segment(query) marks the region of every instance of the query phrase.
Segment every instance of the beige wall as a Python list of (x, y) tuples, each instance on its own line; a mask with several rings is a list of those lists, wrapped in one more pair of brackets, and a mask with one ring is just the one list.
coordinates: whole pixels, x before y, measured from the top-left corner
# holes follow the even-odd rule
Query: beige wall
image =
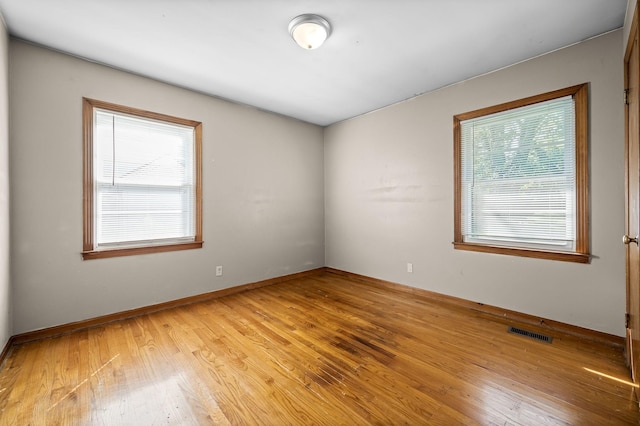
[[(171, 300), (324, 266), (323, 169), (323, 133), (320, 127), (220, 100), (85, 61), (11, 39), (9, 54), (11, 163), (12, 267), (15, 334)], [(82, 180), (81, 97), (88, 97), (200, 121), (203, 125), (204, 249), (85, 261), (81, 260), (82, 236)], [(2, 139), (0, 134), (0, 211), (2, 206)], [(0, 282), (3, 269), (1, 244), (4, 227), (0, 221)], [(224, 276), (215, 278), (215, 265), (224, 266)]]
[[(13, 328), (9, 308), (8, 256), (3, 256), (2, 234), (8, 235), (8, 221), (0, 221), (0, 332), (6, 336), (323, 266), (334, 267), (623, 336), (624, 332), (624, 250), (618, 239), (623, 232), (623, 108), (620, 102), (623, 30), (616, 32), (338, 124), (325, 129), (184, 90), (14, 40), (9, 43), (12, 238)], [(452, 115), (459, 113), (583, 82), (590, 82), (591, 127), (592, 264), (585, 265), (467, 252), (453, 251)], [(80, 255), (82, 241), (81, 100), (84, 96), (202, 121), (204, 125), (204, 249), (83, 262)], [(0, 134), (0, 212), (7, 194), (2, 151), (8, 140)], [(6, 97), (0, 87), (0, 120), (6, 120)], [(0, 60), (6, 65), (6, 35), (0, 41)], [(215, 265), (224, 265), (224, 277), (215, 278)], [(413, 262), (414, 273), (406, 273), (406, 262)]]
[(9, 166), (8, 157), (9, 141), (8, 122), (9, 118), (8, 105), (8, 33), (3, 19), (0, 14), (0, 352), (12, 334), (11, 287), (9, 265), (9, 186)]
[[(325, 130), (325, 237), (327, 266), (501, 307), (621, 336), (624, 336), (625, 288), (624, 248), (619, 239), (623, 233), (624, 147), (622, 91), (622, 30), (608, 34), (505, 69), (445, 88), (375, 112), (331, 126)], [(590, 150), (592, 263), (587, 265), (453, 250), (451, 242), (453, 238), (453, 153), (452, 116), (456, 114), (577, 84), (590, 81)], [(407, 273), (407, 262), (413, 263), (414, 273)]]

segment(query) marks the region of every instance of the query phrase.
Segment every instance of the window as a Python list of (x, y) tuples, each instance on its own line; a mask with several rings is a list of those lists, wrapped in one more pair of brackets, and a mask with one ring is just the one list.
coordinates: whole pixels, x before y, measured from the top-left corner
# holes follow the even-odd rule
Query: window
[(454, 116), (455, 197), (454, 202), (454, 248), (459, 249), (586, 263), (590, 262), (588, 224), (587, 83), (521, 100)]
[(89, 259), (198, 248), (202, 247), (201, 123), (85, 98), (83, 102), (83, 155), (84, 159), (83, 206), (84, 231), (83, 258)]

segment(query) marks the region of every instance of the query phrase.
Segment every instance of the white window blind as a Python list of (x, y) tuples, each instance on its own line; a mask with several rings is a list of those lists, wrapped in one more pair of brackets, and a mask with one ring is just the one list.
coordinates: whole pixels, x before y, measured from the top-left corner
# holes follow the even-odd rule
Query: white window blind
[(95, 198), (94, 215), (96, 248), (161, 244), (195, 240), (194, 131), (192, 127), (153, 120), (95, 108), (94, 113), (94, 172)]
[(570, 251), (575, 251), (576, 230), (575, 115), (574, 101), (572, 95), (468, 120), (461, 121), (461, 205), (462, 232), (464, 241), (510, 246)]

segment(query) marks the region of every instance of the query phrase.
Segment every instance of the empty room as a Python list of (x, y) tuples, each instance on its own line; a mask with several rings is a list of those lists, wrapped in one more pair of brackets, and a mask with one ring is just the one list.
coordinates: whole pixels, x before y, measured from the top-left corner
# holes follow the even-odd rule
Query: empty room
[(0, 0), (0, 425), (402, 425), (615, 425), (640, 423), (640, 30), (636, 0), (488, 0), (218, 1)]

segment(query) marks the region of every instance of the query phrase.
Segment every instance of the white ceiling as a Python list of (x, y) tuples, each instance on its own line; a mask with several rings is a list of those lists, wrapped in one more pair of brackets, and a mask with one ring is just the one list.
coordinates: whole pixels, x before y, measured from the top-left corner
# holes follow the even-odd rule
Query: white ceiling
[[(618, 28), (622, 28), (627, 0), (133, 0), (0, 0), (0, 9), (13, 36), (101, 63), (208, 94), (321, 125), (326, 125), (368, 112), (429, 91), (510, 65)], [(310, 51), (298, 47), (289, 36), (287, 26), (292, 18), (303, 13), (319, 13), (331, 22), (334, 31), (322, 48)]]

